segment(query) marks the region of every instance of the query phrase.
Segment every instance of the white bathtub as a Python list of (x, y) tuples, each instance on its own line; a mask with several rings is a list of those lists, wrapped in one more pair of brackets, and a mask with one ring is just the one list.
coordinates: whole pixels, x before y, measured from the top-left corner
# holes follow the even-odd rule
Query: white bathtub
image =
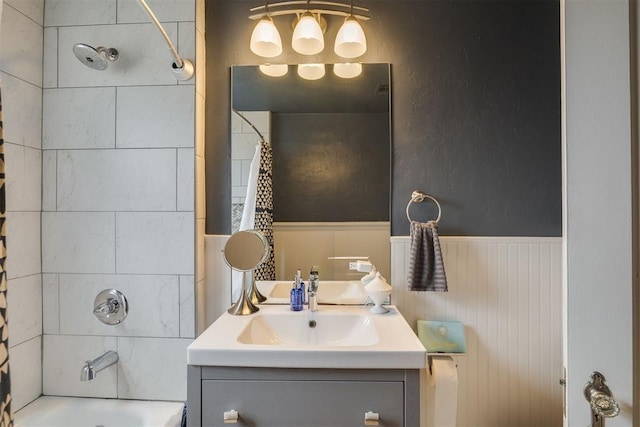
[(157, 427), (175, 427), (180, 425), (183, 403), (177, 402), (166, 402), (110, 399), (58, 397), (43, 396), (25, 407), (15, 414), (15, 427)]

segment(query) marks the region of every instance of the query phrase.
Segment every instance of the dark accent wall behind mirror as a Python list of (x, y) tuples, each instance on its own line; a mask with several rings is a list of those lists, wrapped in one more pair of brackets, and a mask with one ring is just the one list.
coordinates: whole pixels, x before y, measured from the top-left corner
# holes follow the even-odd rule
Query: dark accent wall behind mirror
[[(419, 189), (436, 196), (444, 208), (439, 232), (446, 235), (561, 236), (561, 228), (560, 20), (558, 0), (519, 1), (515, 0), (361, 0), (362, 5), (370, 8), (372, 19), (362, 24), (368, 39), (368, 51), (359, 59), (363, 62), (387, 62), (392, 64), (393, 133), (391, 222), (393, 235), (407, 235), (409, 230), (404, 210), (413, 189)], [(247, 19), (249, 9), (257, 4), (254, 0), (214, 0), (206, 4), (207, 80), (207, 233), (228, 235), (230, 222), (229, 123), (230, 66), (236, 64), (258, 64), (260, 59), (251, 53), (248, 46), (253, 24)], [(305, 59), (290, 49), (291, 26), (280, 24), (285, 53), (271, 62), (288, 63), (313, 62), (339, 63), (329, 44), (322, 54)], [(411, 212), (428, 218), (430, 205), (422, 204)], [(330, 22), (325, 39), (334, 40), (337, 27)]]
[(352, 79), (343, 79), (332, 75), (332, 65), (328, 64), (325, 78), (311, 81), (298, 77), (295, 65), (289, 66), (289, 71), (285, 76), (276, 78), (266, 76), (255, 66), (232, 66), (232, 107), (239, 111), (271, 111), (271, 143), (273, 154), (273, 172), (274, 222), (321, 222), (388, 221), (390, 202), (390, 141), (389, 64), (363, 64), (362, 75)]
[(272, 115), (274, 212), (274, 221), (287, 222), (318, 222), (389, 221), (390, 167), (389, 119), (388, 113), (349, 114), (345, 113), (299, 114), (284, 113)]

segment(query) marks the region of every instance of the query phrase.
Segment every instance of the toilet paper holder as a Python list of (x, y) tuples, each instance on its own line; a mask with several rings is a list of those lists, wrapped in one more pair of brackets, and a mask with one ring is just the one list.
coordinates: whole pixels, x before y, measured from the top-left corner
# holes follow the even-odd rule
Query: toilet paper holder
[[(433, 375), (432, 367), (433, 361), (433, 357), (451, 357), (455, 362), (455, 358), (451, 356), (453, 356), (457, 357), (458, 356), (466, 356), (466, 353), (427, 353), (427, 365), (428, 371), (430, 375)], [(455, 366), (457, 369), (458, 365), (456, 362)]]

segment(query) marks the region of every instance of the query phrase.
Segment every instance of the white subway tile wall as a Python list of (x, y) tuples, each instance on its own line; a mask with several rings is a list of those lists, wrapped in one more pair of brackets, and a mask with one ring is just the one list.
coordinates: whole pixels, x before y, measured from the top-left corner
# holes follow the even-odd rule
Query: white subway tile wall
[(43, 334), (60, 334), (60, 308), (59, 285), (59, 274), (43, 274), (42, 276), (43, 320)]
[[(171, 70), (173, 57), (163, 37), (159, 35), (157, 28), (151, 23), (139, 23), (141, 24), (86, 25), (58, 27), (58, 87), (76, 87), (176, 85), (177, 82)], [(79, 62), (72, 51), (72, 47), (78, 43), (83, 43), (95, 47), (101, 46), (118, 49), (119, 55), (117, 61), (109, 63), (108, 69), (102, 72), (91, 69)], [(162, 23), (172, 43), (177, 44), (177, 23)], [(160, 110), (167, 108), (159, 105), (156, 107)], [(177, 4), (181, 0), (175, 0)]]
[[(2, 84), (3, 110), (2, 110), (4, 126), (4, 141), (33, 148), (41, 149), (42, 143), (42, 133), (41, 129), (42, 115), (42, 88), (13, 75), (0, 71), (0, 77)], [(2, 45), (4, 51), (4, 44), (12, 42), (3, 37)]]
[(2, 52), (0, 56), (0, 68), (3, 72), (16, 77), (39, 88), (42, 88), (43, 44), (43, 26), (37, 22), (38, 18), (25, 15), (12, 7), (8, 5), (2, 11), (2, 23), (0, 32), (2, 43)]
[[(39, 275), (41, 270), (40, 242), (41, 238), (40, 227), (40, 212), (22, 211), (14, 211), (8, 210), (6, 225), (7, 240), (11, 247), (7, 249), (7, 276), (9, 280), (35, 274)], [(11, 158), (6, 158), (6, 162), (11, 161)]]
[(116, 24), (116, 0), (103, 0), (99, 1), (91, 0), (46, 0), (45, 5), (44, 22), (46, 27), (72, 25), (107, 24)]
[[(179, 337), (179, 318), (179, 290), (178, 275), (103, 275), (59, 274), (60, 325), (60, 333), (68, 335), (98, 335), (152, 337)], [(127, 318), (119, 325), (107, 325), (98, 320), (93, 314), (91, 309), (96, 295), (104, 289), (117, 289), (126, 296), (130, 309)], [(86, 310), (74, 310), (72, 306), (86, 307)]]
[(41, 209), (41, 178), (42, 152), (40, 149), (12, 144), (6, 144), (5, 148), (5, 157), (11, 161), (5, 163), (6, 183), (6, 204), (14, 210), (37, 212)]
[(177, 208), (178, 211), (194, 211), (195, 207), (195, 153), (193, 148), (177, 149)]
[(42, 150), (42, 211), (55, 211), (57, 207), (57, 150)]
[(12, 402), (12, 410), (17, 410), (36, 399), (42, 394), (43, 387), (42, 372), (42, 334), (23, 343), (15, 345), (11, 344), (10, 353), (11, 386)]
[[(43, 107), (43, 149), (76, 149), (113, 148), (115, 144), (115, 108), (116, 90), (112, 87), (100, 88), (45, 89)], [(75, 62), (80, 63), (74, 58)]]
[(57, 71), (58, 43), (58, 27), (49, 27), (44, 29), (44, 41), (43, 64), (43, 88), (53, 88), (57, 87), (57, 80), (58, 76)]
[(39, 275), (31, 275), (11, 280), (8, 286), (7, 300), (10, 308), (9, 318), (11, 330), (10, 331), (10, 341), (12, 345), (20, 344), (32, 339), (38, 337), (42, 334), (42, 293), (41, 280)]
[[(195, 119), (196, 97), (195, 79), (179, 85), (170, 69), (173, 58), (165, 42), (136, 0), (45, 0), (44, 81), (42, 180), (42, 205), (44, 324), (44, 393), (58, 395), (179, 400), (186, 399), (186, 348), (195, 335), (195, 181)], [(195, 0), (188, 0), (148, 1), (182, 56), (195, 62)], [(123, 323), (112, 327), (102, 324), (91, 314), (94, 296), (104, 288), (119, 288), (130, 302), (130, 313)], [(117, 48), (121, 56), (104, 71), (95, 71), (79, 63), (71, 50), (75, 43)], [(87, 384), (78, 380), (83, 362), (111, 349), (119, 353), (120, 361)]]
[(118, 87), (117, 96), (118, 100), (116, 114), (118, 124), (117, 129), (117, 148), (131, 148), (194, 147), (194, 128), (193, 124), (195, 91), (189, 86), (176, 86), (150, 87), (141, 86), (137, 87)]
[(206, 216), (205, 167), (205, 92), (206, 88), (205, 73), (206, 68), (205, 31), (205, 0), (195, 0), (196, 6), (195, 38), (196, 50), (196, 61), (195, 66), (196, 70), (195, 83), (196, 94), (195, 105), (195, 192), (196, 226), (196, 257), (195, 286), (195, 310), (197, 318), (194, 319), (196, 335), (202, 332), (205, 326), (205, 305), (206, 301), (205, 292), (205, 244), (204, 240)]
[(44, 273), (115, 273), (115, 214), (111, 212), (42, 212), (42, 269)]
[(57, 150), (57, 211), (176, 211), (177, 154), (175, 149), (133, 149), (131, 150)]
[(123, 274), (193, 274), (194, 266), (194, 217), (193, 212), (175, 212), (171, 213), (157, 212), (117, 212), (116, 217), (116, 268), (118, 273)]
[(180, 314), (179, 325), (180, 323), (180, 337), (187, 338), (195, 338), (195, 317), (193, 316), (195, 304), (195, 290), (194, 275), (183, 275), (178, 279), (180, 280), (179, 284)]
[(3, 0), (4, 4), (8, 4), (18, 11), (36, 22), (42, 26), (44, 19), (44, 0)]
[(42, 132), (43, 16), (44, 0), (4, 0), (0, 37), (2, 44), (0, 51), (0, 77), (2, 89), (3, 131), (5, 156), (8, 258), (7, 263), (10, 336), (9, 356), (11, 361), (12, 389), (12, 410), (18, 410), (42, 394), (42, 334), (43, 324), (41, 272), (41, 231)]
[(120, 361), (98, 373), (93, 381), (81, 381), (81, 370), (87, 360), (93, 359), (109, 350), (117, 351), (117, 338), (106, 336), (89, 336), (49, 335), (45, 334), (43, 344), (43, 391), (45, 395), (54, 395), (86, 397), (117, 398), (117, 385), (118, 371), (121, 365)]
[[(118, 350), (121, 360), (118, 373), (118, 397), (128, 399), (173, 400), (180, 400), (180, 396), (186, 396), (187, 356), (187, 346), (193, 341), (189, 339), (166, 339), (123, 337), (118, 339)], [(148, 363), (140, 363), (144, 360)]]

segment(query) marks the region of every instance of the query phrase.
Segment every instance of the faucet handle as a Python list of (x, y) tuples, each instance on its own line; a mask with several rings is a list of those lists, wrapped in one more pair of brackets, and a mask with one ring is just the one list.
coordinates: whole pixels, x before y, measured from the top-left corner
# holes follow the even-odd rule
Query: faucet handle
[(128, 311), (128, 304), (124, 295), (119, 291), (115, 289), (105, 289), (97, 295), (94, 301), (94, 307), (93, 314), (102, 322), (109, 325), (115, 325), (120, 323), (127, 317)]
[(102, 314), (107, 315), (117, 313), (120, 307), (120, 305), (117, 300), (113, 298), (109, 298), (107, 301), (97, 305), (94, 309), (94, 314)]

